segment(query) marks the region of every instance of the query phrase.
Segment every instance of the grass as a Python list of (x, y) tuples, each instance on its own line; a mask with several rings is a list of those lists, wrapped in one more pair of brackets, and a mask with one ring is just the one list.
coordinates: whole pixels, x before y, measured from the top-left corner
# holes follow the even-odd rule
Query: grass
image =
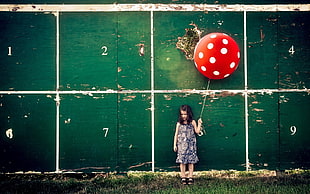
[(108, 174), (100, 173), (96, 174), (92, 173), (86, 174), (82, 173), (68, 174), (0, 174), (0, 193), (110, 193), (114, 194), (127, 193), (145, 193), (160, 194), (195, 193), (199, 194), (208, 193), (212, 194), (217, 193), (223, 194), (228, 193), (265, 193), (285, 194), (296, 193), (309, 193), (310, 189), (310, 171), (302, 171), (286, 171), (277, 175), (268, 171), (253, 171), (249, 172), (233, 171), (218, 171), (196, 172), (194, 185), (182, 185), (179, 180), (178, 173), (168, 173), (132, 172), (121, 175), (112, 173)]

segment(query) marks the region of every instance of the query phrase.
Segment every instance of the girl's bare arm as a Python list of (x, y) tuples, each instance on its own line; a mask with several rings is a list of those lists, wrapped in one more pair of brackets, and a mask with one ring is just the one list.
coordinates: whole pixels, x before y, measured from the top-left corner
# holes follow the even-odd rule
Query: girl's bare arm
[(177, 123), (176, 126), (176, 128), (174, 138), (174, 142), (173, 149), (175, 153), (177, 150), (177, 140), (179, 125), (181, 124)]
[(202, 120), (200, 117), (198, 120), (198, 127), (195, 120), (192, 121), (193, 127), (194, 125), (195, 133), (199, 134), (201, 130)]

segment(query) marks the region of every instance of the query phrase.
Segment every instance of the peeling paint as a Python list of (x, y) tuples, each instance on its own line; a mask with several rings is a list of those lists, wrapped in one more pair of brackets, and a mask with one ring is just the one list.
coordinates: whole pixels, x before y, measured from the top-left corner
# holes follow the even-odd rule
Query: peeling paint
[(141, 43), (139, 44), (135, 45), (139, 47), (138, 50), (139, 56), (144, 56), (145, 49), (144, 51), (144, 49), (145, 45)]
[(137, 97), (134, 95), (131, 96), (126, 96), (121, 100), (126, 101), (128, 101), (126, 102), (131, 101)]
[(280, 103), (285, 103), (289, 101), (289, 98), (288, 98), (283, 95), (281, 97), (280, 95), (279, 102)]
[(167, 95), (163, 95), (166, 100), (171, 100), (172, 99), (171, 95), (165, 94)]
[(128, 169), (136, 168), (139, 167), (152, 164), (152, 162), (146, 162), (142, 163), (128, 167)]
[(251, 110), (259, 112), (263, 112), (265, 110), (263, 109), (254, 108)]
[(24, 115), (23, 118), (28, 118), (30, 115), (30, 113), (28, 113)]
[(118, 84), (117, 85), (117, 86), (119, 90), (123, 90), (126, 89), (122, 86)]
[(66, 124), (70, 124), (71, 122), (71, 118), (69, 118), (65, 120), (64, 123)]
[(16, 12), (19, 8), (20, 10), (20, 7), (16, 7), (18, 6), (14, 7), (10, 10), (13, 12)]
[(92, 97), (94, 95), (90, 92), (84, 92), (83, 95), (87, 95)]

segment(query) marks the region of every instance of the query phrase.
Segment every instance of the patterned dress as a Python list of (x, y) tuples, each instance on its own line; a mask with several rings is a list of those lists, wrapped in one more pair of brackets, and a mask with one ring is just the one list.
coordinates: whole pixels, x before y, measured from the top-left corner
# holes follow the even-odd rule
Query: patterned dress
[(198, 162), (199, 160), (197, 154), (196, 140), (196, 136), (194, 130), (194, 126), (191, 124), (180, 124), (179, 127), (177, 139), (177, 156), (176, 163), (189, 164), (194, 164)]

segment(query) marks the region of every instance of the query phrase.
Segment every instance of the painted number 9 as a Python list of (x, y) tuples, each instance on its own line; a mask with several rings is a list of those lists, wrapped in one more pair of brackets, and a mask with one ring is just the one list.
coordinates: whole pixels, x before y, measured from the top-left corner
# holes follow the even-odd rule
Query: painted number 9
[(102, 55), (104, 56), (108, 55), (108, 47), (107, 46), (103, 46), (100, 48), (104, 51), (102, 51)]
[(291, 135), (296, 135), (294, 134), (298, 131), (297, 130), (296, 126), (291, 126), (290, 129)]

